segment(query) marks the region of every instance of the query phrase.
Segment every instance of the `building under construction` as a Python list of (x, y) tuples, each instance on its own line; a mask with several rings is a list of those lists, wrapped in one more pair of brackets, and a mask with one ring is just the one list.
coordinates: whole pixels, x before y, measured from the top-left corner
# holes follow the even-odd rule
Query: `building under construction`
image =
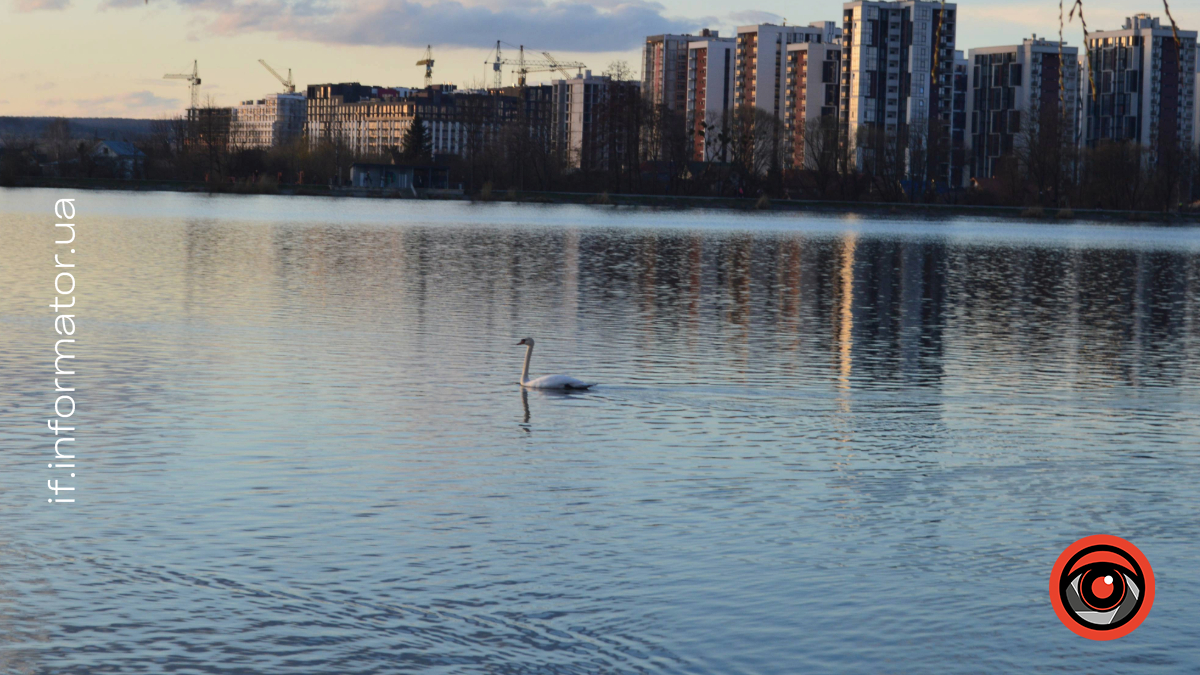
[(193, 107), (188, 109), (186, 129), (184, 136), (185, 145), (195, 148), (204, 148), (210, 151), (223, 151), (229, 147), (232, 115), (232, 109), (228, 107)]
[(425, 89), (401, 92), (395, 89), (367, 86), (356, 83), (312, 85), (308, 87), (306, 132), (311, 145), (332, 141), (346, 144), (351, 151), (363, 155), (384, 155), (392, 148), (401, 148), (404, 136), (415, 119), (421, 117), (429, 136), (434, 155), (468, 155), (505, 124), (522, 121), (537, 133), (549, 135), (552, 97), (549, 86), (515, 87), (475, 91), (459, 91), (452, 85), (433, 85)]
[(290, 93), (267, 94), (263, 99), (245, 101), (232, 108), (230, 124), (230, 142), (233, 147), (239, 149), (268, 148), (289, 143), (304, 135), (307, 112), (306, 97), (302, 94)]

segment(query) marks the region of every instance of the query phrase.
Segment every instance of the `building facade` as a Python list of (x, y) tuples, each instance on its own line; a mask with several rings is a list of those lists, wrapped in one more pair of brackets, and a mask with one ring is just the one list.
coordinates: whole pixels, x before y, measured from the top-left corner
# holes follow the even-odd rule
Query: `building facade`
[(539, 87), (519, 88), (520, 95), (514, 95), (513, 90), (458, 91), (451, 85), (436, 85), (426, 89), (412, 91), (403, 97), (394, 89), (349, 84), (313, 85), (308, 88), (308, 112), (307, 133), (310, 145), (332, 140), (344, 144), (360, 155), (386, 155), (393, 149), (402, 149), (405, 134), (418, 117), (428, 132), (432, 154), (468, 156), (504, 124), (524, 119), (529, 112), (529, 101), (549, 103), (548, 92)]
[(1191, 149), (1196, 142), (1196, 31), (1178, 31), (1178, 44), (1169, 23), (1166, 27), (1146, 13), (1127, 18), (1123, 30), (1091, 32), (1086, 44), (1092, 69), (1085, 84), (1085, 117), (1084, 142), (1089, 146), (1112, 141), (1127, 141), (1145, 146), (1149, 151), (1149, 157), (1153, 162), (1168, 147)]
[(1061, 124), (1063, 137), (1070, 143), (1076, 136), (1079, 85), (1078, 80), (1079, 66), (1078, 49), (1035, 36), (1018, 45), (977, 48), (968, 51), (968, 80), (967, 114), (969, 126), (967, 141), (970, 177), (983, 179), (995, 177), (998, 162), (1004, 157), (1012, 154), (1019, 144), (1042, 129), (1050, 130), (1049, 123)]
[(836, 132), (841, 61), (841, 46), (839, 42), (798, 42), (788, 45), (786, 54), (784, 126), (785, 136), (785, 166), (798, 169), (811, 168), (812, 160), (806, 147), (806, 136), (811, 133), (823, 133), (822, 139), (813, 139), (812, 143), (825, 142), (836, 143)]
[(800, 43), (839, 43), (842, 31), (834, 22), (816, 22), (807, 26), (781, 26), (766, 24), (738, 27), (736, 40), (734, 87), (734, 107), (751, 107), (763, 110), (782, 120), (786, 104), (786, 62), (788, 45)]
[[(852, 147), (851, 160), (860, 168), (883, 152), (879, 145), (909, 135), (905, 143), (908, 163), (916, 156), (912, 148), (932, 138), (930, 131), (947, 129), (952, 124), (956, 26), (956, 4), (915, 0), (881, 1), (861, 0), (845, 3), (843, 12), (843, 60), (840, 110), (842, 135)], [(950, 153), (947, 148), (927, 146), (928, 150), (939, 150), (932, 179), (949, 182), (951, 174)], [(875, 140), (864, 146), (864, 132)]]
[(223, 151), (229, 148), (232, 116), (232, 108), (226, 107), (201, 107), (187, 109), (185, 144), (191, 148), (200, 148), (210, 151), (218, 150)]
[(721, 38), (713, 36), (696, 39), (688, 43), (686, 98), (686, 124), (692, 135), (693, 159), (699, 161), (727, 161), (726, 153), (718, 138), (721, 131), (727, 128), (728, 116), (733, 104), (733, 75), (735, 64), (736, 39), (732, 38)]
[(955, 51), (954, 70), (952, 77), (953, 82), (950, 131), (951, 161), (948, 187), (953, 188), (967, 187), (970, 177), (967, 149), (967, 105), (970, 81), (970, 67), (968, 57), (961, 51)]
[[(663, 106), (672, 111), (684, 111), (686, 103), (686, 90), (688, 59), (688, 44), (697, 37), (686, 34), (680, 35), (665, 34), (648, 36), (644, 47), (641, 89), (647, 102)], [(701, 32), (701, 37), (717, 37), (717, 32), (706, 29)]]
[[(617, 81), (605, 75), (594, 77), (589, 69), (574, 78), (557, 80), (551, 84), (554, 133), (554, 146), (563, 156), (568, 168), (589, 170), (599, 168), (614, 154), (623, 155), (630, 146), (636, 147), (638, 128), (624, 124), (620, 120), (622, 112), (633, 112), (641, 83), (637, 81)], [(624, 130), (633, 134), (622, 134)]]
[(230, 139), (232, 146), (239, 149), (258, 148), (267, 148), (288, 143), (303, 136), (307, 117), (307, 101), (304, 94), (279, 93), (269, 95), (262, 99), (245, 101), (232, 109)]

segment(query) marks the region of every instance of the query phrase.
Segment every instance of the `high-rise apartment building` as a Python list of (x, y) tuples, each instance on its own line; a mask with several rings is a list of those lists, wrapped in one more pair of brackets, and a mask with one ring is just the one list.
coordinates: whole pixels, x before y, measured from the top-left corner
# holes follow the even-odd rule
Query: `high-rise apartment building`
[(1012, 154), (1024, 137), (1027, 142), (1042, 129), (1050, 132), (1050, 122), (1059, 125), (1064, 138), (1069, 144), (1076, 136), (1079, 61), (1077, 48), (1035, 36), (1017, 45), (976, 48), (968, 51), (968, 95), (967, 99), (969, 172), (972, 178), (990, 178), (996, 175), (997, 163), (1001, 158)]
[(1129, 141), (1148, 147), (1152, 161), (1167, 147), (1192, 148), (1196, 141), (1196, 32), (1179, 30), (1177, 41), (1171, 27), (1146, 13), (1127, 18), (1123, 29), (1092, 32), (1087, 40), (1091, 72), (1084, 84), (1086, 120), (1084, 138), (1086, 144), (1092, 146), (1105, 141)]
[[(868, 157), (863, 153), (876, 153), (880, 149), (859, 144), (862, 130), (874, 134), (875, 144), (905, 134), (914, 141), (906, 147), (913, 148), (933, 136), (930, 131), (939, 131), (939, 143), (945, 138), (940, 132), (952, 126), (956, 24), (956, 4), (913, 0), (884, 1), (860, 0), (845, 3), (843, 17), (843, 59), (840, 114), (843, 137), (853, 146), (855, 162), (860, 168)], [(937, 151), (933, 180), (950, 181), (950, 149), (930, 145), (928, 150)]]
[(631, 130), (616, 118), (635, 104), (637, 92), (641, 83), (637, 81), (617, 81), (608, 76), (593, 76), (591, 71), (587, 70), (571, 79), (556, 80), (551, 84), (555, 146), (565, 159), (569, 167), (579, 169), (599, 169), (614, 154), (623, 156), (636, 140), (621, 134)]
[(811, 168), (813, 158), (807, 155), (806, 136), (811, 133), (823, 134), (820, 143), (837, 144), (836, 132), (841, 60), (841, 46), (839, 42), (800, 42), (787, 45), (786, 55), (784, 128), (785, 132), (785, 165), (794, 168)]
[[(650, 103), (663, 106), (672, 111), (684, 111), (686, 103), (686, 90), (688, 59), (688, 44), (697, 36), (664, 34), (647, 37), (643, 54), (642, 85), (643, 97)], [(699, 37), (717, 37), (717, 32), (704, 29)]]
[(736, 39), (734, 89), (734, 107), (753, 107), (769, 112), (782, 121), (786, 105), (786, 88), (787, 50), (789, 45), (799, 43), (839, 43), (842, 31), (834, 22), (818, 22), (805, 26), (782, 26), (767, 24), (738, 27)]
[(303, 136), (307, 114), (307, 102), (304, 94), (288, 93), (269, 94), (263, 99), (245, 101), (233, 108), (230, 125), (230, 141), (233, 147), (241, 149), (256, 148), (267, 148), (288, 143)]
[(697, 38), (688, 43), (686, 99), (686, 127), (692, 132), (693, 158), (698, 161), (727, 161), (726, 150), (718, 139), (720, 132), (728, 127), (728, 116), (733, 104), (733, 78), (736, 42), (734, 38), (721, 38), (713, 36)]

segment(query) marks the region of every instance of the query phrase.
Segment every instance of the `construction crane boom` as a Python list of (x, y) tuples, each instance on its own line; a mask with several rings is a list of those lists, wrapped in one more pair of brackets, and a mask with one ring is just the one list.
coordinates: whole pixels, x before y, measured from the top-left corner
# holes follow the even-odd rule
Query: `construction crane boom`
[(501, 81), (501, 65), (514, 65), (518, 80), (518, 86), (526, 86), (526, 77), (529, 73), (540, 72), (561, 72), (565, 78), (571, 78), (566, 69), (573, 68), (581, 70), (587, 67), (585, 63), (574, 61), (558, 61), (548, 52), (541, 52), (545, 59), (525, 59), (523, 44), (518, 47), (518, 58), (504, 58), (501, 54), (501, 42), (497, 41), (494, 59), (484, 62), (491, 64), (493, 68), (496, 88), (500, 87)]
[(548, 52), (541, 52), (545, 57), (550, 70), (557, 70), (563, 74), (564, 78), (570, 78), (570, 74), (565, 70), (568, 68), (575, 68), (582, 70), (586, 65), (580, 62), (559, 62)]
[(284, 78), (276, 71), (263, 59), (259, 59), (259, 63), (284, 85), (286, 90), (285, 93), (295, 93), (295, 85), (292, 77), (292, 73), (291, 69), (288, 69), (288, 75), (286, 79)]
[(201, 79), (198, 75), (198, 61), (194, 60), (192, 73), (172, 74), (168, 74), (164, 75), (164, 79), (176, 79), (188, 81), (190, 86), (190, 97), (191, 103), (190, 108), (194, 109), (198, 107), (198, 90), (201, 83)]
[(432, 87), (432, 75), (434, 63), (431, 47), (431, 45), (427, 45), (427, 48), (422, 59), (417, 61), (416, 65), (421, 66), (421, 65), (425, 66), (425, 71), (424, 84), (426, 88)]

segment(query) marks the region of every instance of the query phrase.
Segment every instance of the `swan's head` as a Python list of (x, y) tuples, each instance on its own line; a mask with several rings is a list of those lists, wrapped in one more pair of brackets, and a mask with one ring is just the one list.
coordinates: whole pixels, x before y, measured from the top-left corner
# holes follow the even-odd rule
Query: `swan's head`
[(534, 344), (534, 339), (529, 337), (520, 340), (516, 345), (526, 345), (532, 347)]

